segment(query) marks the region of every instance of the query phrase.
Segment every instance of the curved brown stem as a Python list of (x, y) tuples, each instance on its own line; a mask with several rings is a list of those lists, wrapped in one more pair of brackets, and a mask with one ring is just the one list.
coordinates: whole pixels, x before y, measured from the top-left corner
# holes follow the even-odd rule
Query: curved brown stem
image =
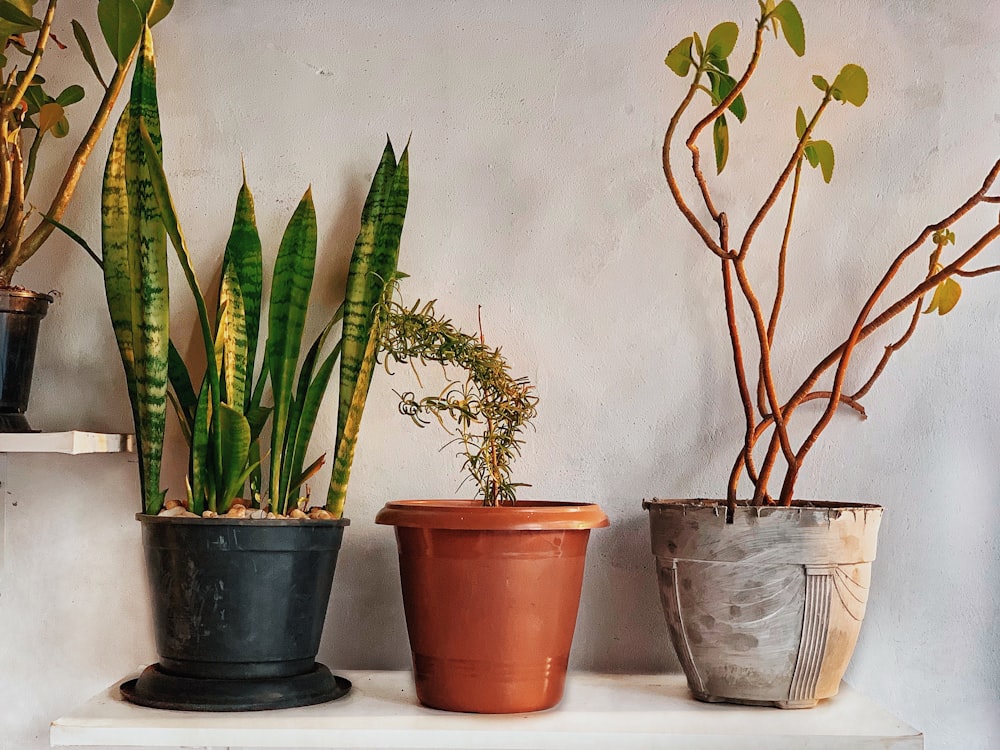
[[(758, 476), (754, 465), (752, 453), (752, 437), (755, 431), (753, 404), (747, 381), (739, 330), (736, 319), (730, 264), (735, 262), (724, 258), (721, 262), (727, 319), (733, 353), (734, 364), (739, 392), (744, 409), (746, 423), (745, 448), (742, 454), (742, 462), (745, 466), (750, 480), (756, 485), (758, 481)], [(731, 510), (735, 512), (736, 492), (740, 473), (731, 474), (727, 494), (727, 502)]]

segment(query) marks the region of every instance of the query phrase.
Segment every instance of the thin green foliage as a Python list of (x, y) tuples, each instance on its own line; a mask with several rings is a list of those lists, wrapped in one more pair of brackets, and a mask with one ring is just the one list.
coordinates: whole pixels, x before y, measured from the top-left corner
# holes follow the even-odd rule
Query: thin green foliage
[(401, 394), (399, 409), (419, 426), (427, 424), (426, 416), (433, 416), (446, 430), (445, 418), (454, 423), (464, 470), (474, 482), (485, 505), (514, 504), (517, 488), (525, 485), (512, 480), (512, 464), (521, 452), (523, 431), (535, 416), (538, 401), (533, 385), (525, 378), (514, 378), (500, 349), (488, 346), (481, 337), (465, 333), (435, 311), (434, 301), (405, 307), (392, 297), (384, 307), (385, 326), (381, 340), (381, 350), (387, 370), (391, 364), (440, 364), (449, 374), (449, 367), (465, 371), (464, 380), (453, 380), (439, 393), (418, 398), (411, 392)]

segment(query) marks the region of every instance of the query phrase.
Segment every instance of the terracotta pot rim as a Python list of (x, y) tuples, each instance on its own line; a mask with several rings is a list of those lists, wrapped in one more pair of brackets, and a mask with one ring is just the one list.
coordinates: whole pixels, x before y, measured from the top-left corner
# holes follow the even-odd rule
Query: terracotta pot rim
[[(794, 500), (792, 506), (751, 506), (749, 500), (738, 500), (736, 511), (740, 513), (752, 512), (779, 513), (785, 513), (808, 510), (884, 510), (883, 506), (878, 504), (840, 501), (814, 500)], [(726, 499), (688, 498), (674, 499), (654, 498), (650, 500), (643, 499), (642, 504), (643, 509), (648, 510), (682, 509), (691, 510), (726, 508)]]
[(158, 524), (240, 526), (269, 527), (275, 528), (284, 527), (311, 527), (346, 526), (350, 525), (350, 520), (346, 518), (334, 519), (263, 519), (216, 517), (211, 518), (180, 516), (164, 516), (136, 513), (134, 518), (145, 524)]
[(375, 516), (376, 524), (416, 528), (431, 528), (451, 530), (512, 531), (549, 530), (586, 530), (610, 526), (610, 521), (598, 505), (593, 503), (545, 501), (520, 501), (514, 506), (484, 507), (479, 500), (422, 499), (390, 501)]

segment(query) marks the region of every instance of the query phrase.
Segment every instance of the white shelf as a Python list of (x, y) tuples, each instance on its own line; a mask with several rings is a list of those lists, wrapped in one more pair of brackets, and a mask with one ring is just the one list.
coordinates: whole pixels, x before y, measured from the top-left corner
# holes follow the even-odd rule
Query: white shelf
[(134, 452), (134, 436), (130, 434), (111, 434), (80, 431), (61, 432), (13, 433), (0, 433), (0, 453), (59, 453), (75, 455), (93, 453), (111, 453)]
[(115, 684), (71, 713), (51, 723), (51, 746), (104, 746), (274, 748), (456, 748), (562, 750), (625, 750), (641, 748), (698, 750), (739, 748), (743, 750), (885, 750), (918, 750), (924, 747), (922, 735), (844, 685), (839, 695), (813, 709), (793, 711), (695, 702), (689, 695), (682, 675), (636, 675), (570, 674), (564, 701), (555, 709), (539, 713), (499, 716), (447, 713), (417, 705), (409, 672), (344, 671), (337, 671), (354, 683), (348, 697), (318, 706), (247, 713), (198, 713), (149, 709), (122, 701)]

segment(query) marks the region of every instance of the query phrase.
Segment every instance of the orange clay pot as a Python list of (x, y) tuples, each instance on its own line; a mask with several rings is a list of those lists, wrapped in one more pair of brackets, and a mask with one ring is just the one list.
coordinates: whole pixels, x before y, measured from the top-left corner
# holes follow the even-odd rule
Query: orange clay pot
[(418, 699), (427, 706), (446, 710), (482, 713), (521, 713), (551, 708), (561, 700), (580, 598), (589, 530), (610, 524), (598, 505), (525, 501), (514, 506), (482, 507), (478, 501), (411, 500), (388, 503), (376, 516), (376, 523), (396, 526), (402, 590)]

